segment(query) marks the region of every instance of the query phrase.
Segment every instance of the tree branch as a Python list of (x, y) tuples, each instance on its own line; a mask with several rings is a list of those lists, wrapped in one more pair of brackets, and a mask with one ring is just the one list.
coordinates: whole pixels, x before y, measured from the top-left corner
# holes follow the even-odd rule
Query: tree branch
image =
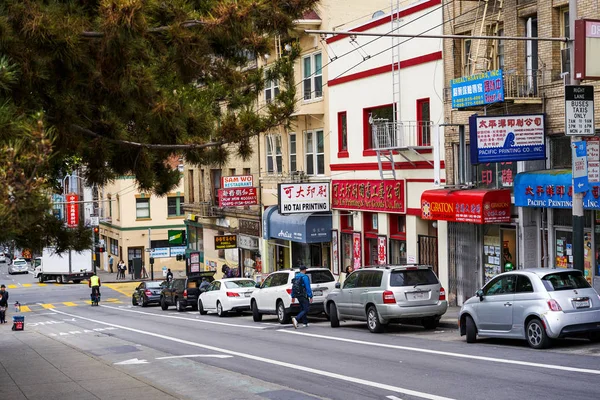
[[(196, 20), (188, 20), (181, 23), (180, 22), (180, 26), (184, 28), (189, 28), (201, 25), (208, 25), (208, 23), (204, 21)], [(101, 38), (105, 36), (104, 32), (90, 31), (81, 32), (81, 36), (85, 38)], [(167, 31), (172, 28), (169, 26), (159, 26), (161, 27), (149, 28), (148, 31), (150, 33), (161, 33)]]

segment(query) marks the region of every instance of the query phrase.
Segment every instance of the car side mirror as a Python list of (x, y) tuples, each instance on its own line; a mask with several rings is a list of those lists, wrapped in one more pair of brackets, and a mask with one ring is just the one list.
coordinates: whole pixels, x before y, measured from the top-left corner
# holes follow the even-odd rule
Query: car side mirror
[(338, 281), (336, 284), (335, 282), (335, 287), (336, 289), (340, 289), (341, 287), (341, 285)]
[(482, 290), (481, 289), (476, 292), (476, 296), (478, 296), (481, 302), (484, 298), (484, 294)]
[(255, 288), (260, 289), (261, 288), (261, 284), (260, 283), (256, 283), (255, 286)]

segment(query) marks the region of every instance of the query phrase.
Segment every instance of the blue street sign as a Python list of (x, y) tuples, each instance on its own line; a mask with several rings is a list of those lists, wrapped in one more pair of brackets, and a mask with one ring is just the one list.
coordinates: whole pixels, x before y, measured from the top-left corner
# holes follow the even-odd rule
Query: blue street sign
[(582, 193), (589, 190), (589, 186), (587, 166), (587, 152), (586, 141), (580, 141), (572, 143), (572, 153), (573, 165), (572, 163), (573, 188), (575, 193)]

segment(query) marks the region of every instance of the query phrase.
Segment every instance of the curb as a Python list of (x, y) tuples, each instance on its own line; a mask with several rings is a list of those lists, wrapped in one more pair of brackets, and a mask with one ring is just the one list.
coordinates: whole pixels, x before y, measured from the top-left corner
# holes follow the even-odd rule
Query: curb
[(456, 321), (450, 320), (440, 320), (438, 326), (438, 328), (441, 328), (454, 329), (458, 330), (458, 326)]

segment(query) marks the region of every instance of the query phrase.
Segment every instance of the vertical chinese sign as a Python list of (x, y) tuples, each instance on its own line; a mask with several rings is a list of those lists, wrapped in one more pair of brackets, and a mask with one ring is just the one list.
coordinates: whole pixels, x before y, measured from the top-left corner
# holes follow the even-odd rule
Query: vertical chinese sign
[(387, 237), (385, 236), (379, 236), (377, 237), (378, 259), (378, 263), (379, 265), (383, 265), (387, 264)]
[(359, 269), (362, 265), (362, 254), (361, 237), (361, 233), (359, 232), (354, 232), (352, 237), (353, 249), (353, 265), (354, 269)]
[(339, 254), (338, 239), (338, 231), (336, 230), (332, 230), (332, 243), (331, 247), (332, 251), (332, 260), (333, 274), (338, 275), (340, 272), (339, 264), (340, 260)]
[(77, 226), (79, 221), (79, 210), (78, 195), (74, 193), (69, 193), (66, 197), (67, 202), (66, 207), (66, 216), (67, 226), (72, 228)]

